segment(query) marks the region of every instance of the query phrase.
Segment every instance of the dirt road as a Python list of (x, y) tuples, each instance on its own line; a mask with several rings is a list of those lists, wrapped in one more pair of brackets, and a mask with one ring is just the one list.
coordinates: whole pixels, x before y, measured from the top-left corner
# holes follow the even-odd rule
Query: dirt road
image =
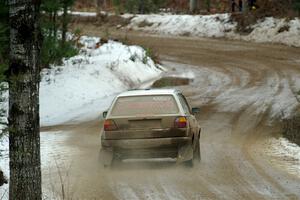
[[(127, 38), (130, 43), (150, 47), (158, 53), (164, 65), (171, 69), (167, 75), (174, 74), (189, 77), (195, 79), (190, 85), (178, 87), (183, 91), (194, 106), (200, 106), (201, 112), (198, 117), (202, 126), (201, 145), (202, 160), (200, 165), (192, 169), (185, 168), (177, 165), (170, 161), (135, 162), (123, 163), (110, 170), (100, 170), (97, 159), (100, 143), (100, 130), (101, 124), (98, 120), (80, 124), (43, 128), (42, 143), (44, 190), (48, 192), (50, 198), (56, 195), (62, 198), (62, 189), (68, 198), (81, 199), (209, 199), (300, 199), (300, 177), (299, 172), (287, 169), (292, 161), (276, 159), (265, 153), (267, 148), (265, 140), (280, 133), (280, 124), (276, 118), (283, 116), (287, 116), (299, 107), (294, 91), (298, 91), (300, 76), (300, 49), (277, 45), (255, 44), (237, 41), (230, 41), (206, 39), (176, 38), (166, 38), (142, 35), (138, 33), (133, 33)], [(82, 24), (79, 28), (89, 35), (101, 36), (101, 31), (96, 27)], [(124, 38), (122, 31), (113, 33), (115, 37)], [(49, 162), (49, 156), (53, 162)]]

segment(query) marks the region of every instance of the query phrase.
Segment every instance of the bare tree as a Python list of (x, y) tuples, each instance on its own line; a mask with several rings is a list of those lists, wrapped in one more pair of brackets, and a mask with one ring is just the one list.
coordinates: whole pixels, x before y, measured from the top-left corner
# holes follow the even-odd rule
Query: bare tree
[(75, 0), (62, 0), (61, 3), (63, 8), (62, 23), (62, 45), (60, 46), (64, 47), (67, 39), (67, 34), (69, 21), (68, 10), (73, 4)]
[(41, 38), (39, 20), (39, 16), (40, 0), (8, 0), (9, 6), (10, 30), (10, 56), (8, 76), (9, 84), (9, 142), (10, 174), (9, 199), (14, 200), (37, 200), (42, 199), (41, 178), (40, 144), (39, 125), (39, 78), (40, 54)]
[(189, 9), (191, 13), (195, 13), (197, 9), (198, 5), (198, 0), (190, 0), (189, 3)]
[(105, 0), (96, 0), (97, 14), (97, 16), (101, 16), (101, 10), (106, 10), (107, 5), (107, 1)]
[[(3, 184), (7, 184), (7, 180), (6, 180), (6, 177), (4, 176), (4, 174), (0, 168), (0, 188)], [(0, 199), (2, 199), (0, 198)], [(1, 197), (1, 196), (0, 196)]]

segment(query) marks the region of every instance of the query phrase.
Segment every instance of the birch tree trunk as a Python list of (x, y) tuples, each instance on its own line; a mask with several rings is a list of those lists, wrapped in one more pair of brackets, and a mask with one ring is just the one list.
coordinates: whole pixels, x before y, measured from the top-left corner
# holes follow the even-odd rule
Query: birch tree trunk
[(39, 24), (39, 14), (40, 0), (9, 0), (10, 36), (10, 59), (8, 75), (9, 81), (9, 142), (10, 174), (9, 199), (14, 200), (38, 200), (42, 199), (41, 179), (40, 144), (39, 127), (39, 77), (40, 55), (40, 48), (41, 38)]

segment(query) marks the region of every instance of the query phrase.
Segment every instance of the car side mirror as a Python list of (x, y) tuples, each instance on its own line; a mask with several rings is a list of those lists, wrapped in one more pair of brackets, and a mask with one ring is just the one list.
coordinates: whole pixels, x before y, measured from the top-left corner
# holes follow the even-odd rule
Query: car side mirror
[(108, 111), (104, 111), (103, 114), (103, 118), (107, 118), (106, 117), (108, 113)]
[(200, 109), (195, 107), (196, 108), (192, 108), (192, 114), (195, 114), (200, 113)]

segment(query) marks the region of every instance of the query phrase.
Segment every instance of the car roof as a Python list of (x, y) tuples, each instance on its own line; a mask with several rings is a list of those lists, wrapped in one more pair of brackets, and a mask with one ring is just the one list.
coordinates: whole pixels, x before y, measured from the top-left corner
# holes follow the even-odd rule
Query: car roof
[(124, 92), (118, 95), (117, 97), (133, 96), (156, 95), (173, 95), (179, 93), (180, 93), (180, 91), (176, 89), (142, 89), (144, 90), (140, 89), (142, 90), (132, 90)]

